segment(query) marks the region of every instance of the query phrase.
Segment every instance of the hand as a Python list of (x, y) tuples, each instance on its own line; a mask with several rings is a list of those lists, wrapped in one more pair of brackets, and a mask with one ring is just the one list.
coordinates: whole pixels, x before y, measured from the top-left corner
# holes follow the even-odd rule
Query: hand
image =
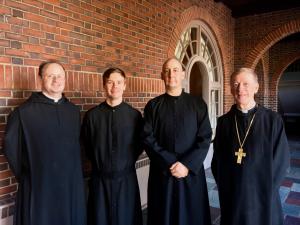
[(187, 176), (189, 171), (188, 168), (181, 163), (177, 161), (177, 162), (173, 164), (170, 168), (170, 171), (172, 175), (173, 176), (177, 178), (183, 178)]

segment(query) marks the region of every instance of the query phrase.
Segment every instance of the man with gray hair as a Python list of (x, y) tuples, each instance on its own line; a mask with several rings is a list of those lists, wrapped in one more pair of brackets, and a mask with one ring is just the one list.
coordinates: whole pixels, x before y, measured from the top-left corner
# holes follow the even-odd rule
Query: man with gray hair
[(278, 114), (257, 104), (254, 97), (257, 92), (259, 87), (257, 75), (252, 69), (246, 68), (241, 68), (232, 74), (231, 79), (231, 92), (235, 100), (235, 104), (231, 108), (229, 112), (219, 118), (216, 130), (216, 135), (214, 141), (214, 153), (212, 163), (212, 171), (218, 187), (221, 211), (221, 225), (283, 225), (283, 218), (279, 192), (279, 188), (289, 164), (289, 148), (282, 120)]

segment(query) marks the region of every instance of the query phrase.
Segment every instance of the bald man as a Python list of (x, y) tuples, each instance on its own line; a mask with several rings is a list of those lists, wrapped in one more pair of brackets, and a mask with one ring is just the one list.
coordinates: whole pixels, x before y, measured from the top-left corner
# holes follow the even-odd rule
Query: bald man
[(208, 116), (207, 107), (204, 101), (199, 97), (194, 97), (184, 92), (182, 88), (182, 83), (185, 77), (185, 74), (179, 61), (175, 58), (169, 58), (162, 66), (161, 78), (164, 82), (166, 91), (165, 93), (149, 101), (146, 106), (144, 111), (145, 123), (143, 132), (145, 148), (150, 160), (150, 170), (148, 186), (148, 225), (211, 225), (206, 183), (203, 162), (207, 154), (211, 139), (212, 132)]

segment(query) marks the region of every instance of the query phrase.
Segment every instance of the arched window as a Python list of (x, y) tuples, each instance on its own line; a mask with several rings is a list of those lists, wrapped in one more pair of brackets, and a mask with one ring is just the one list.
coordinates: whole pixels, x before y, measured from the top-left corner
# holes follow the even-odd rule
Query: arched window
[(194, 95), (199, 95), (203, 97), (208, 106), (210, 120), (213, 130), (215, 130), (217, 118), (222, 114), (223, 104), (222, 92), (223, 82), (223, 73), (220, 52), (213, 34), (207, 25), (201, 21), (192, 21), (182, 34), (177, 44), (175, 51), (175, 55), (180, 61), (186, 72), (186, 79), (184, 85), (184, 90)]

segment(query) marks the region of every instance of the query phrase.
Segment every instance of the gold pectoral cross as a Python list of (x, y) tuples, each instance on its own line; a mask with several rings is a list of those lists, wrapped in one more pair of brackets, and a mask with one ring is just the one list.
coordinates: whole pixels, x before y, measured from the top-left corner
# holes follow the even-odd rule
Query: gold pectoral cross
[(237, 164), (241, 164), (242, 160), (242, 157), (246, 157), (246, 153), (244, 151), (243, 153), (243, 148), (239, 148), (238, 152), (235, 152), (235, 156), (237, 156)]

